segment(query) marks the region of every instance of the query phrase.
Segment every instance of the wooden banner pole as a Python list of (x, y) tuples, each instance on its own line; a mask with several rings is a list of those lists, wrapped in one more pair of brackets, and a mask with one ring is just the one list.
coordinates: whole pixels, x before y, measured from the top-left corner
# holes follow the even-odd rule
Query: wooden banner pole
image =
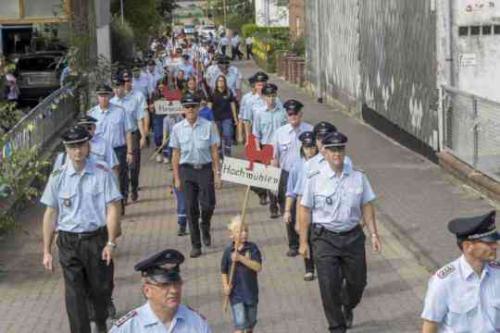
[[(248, 205), (249, 195), (251, 187), (247, 185), (247, 188), (244, 199), (243, 204), (241, 216), (241, 226), (238, 232), (238, 235), (237, 240), (234, 245), (234, 251), (237, 251), (240, 244), (239, 245), (239, 240), (240, 238), (244, 223), (245, 225), (247, 207)], [(229, 285), (231, 285), (233, 281), (235, 272), (236, 264), (235, 262), (232, 262), (230, 270), (229, 281)], [(229, 301), (229, 295), (225, 295), (224, 303), (223, 307), (223, 311), (226, 312)]]

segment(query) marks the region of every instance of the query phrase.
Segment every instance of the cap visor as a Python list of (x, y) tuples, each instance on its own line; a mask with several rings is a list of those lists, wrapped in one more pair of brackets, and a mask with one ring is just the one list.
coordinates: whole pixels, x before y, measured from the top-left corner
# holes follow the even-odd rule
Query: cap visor
[(164, 272), (166, 273), (156, 274), (149, 277), (151, 278), (158, 283), (164, 284), (165, 283), (169, 283), (181, 281), (181, 278), (179, 273), (175, 272)]
[(482, 237), (477, 239), (477, 240), (485, 242), (496, 242), (500, 240), (500, 233), (497, 232), (497, 233)]

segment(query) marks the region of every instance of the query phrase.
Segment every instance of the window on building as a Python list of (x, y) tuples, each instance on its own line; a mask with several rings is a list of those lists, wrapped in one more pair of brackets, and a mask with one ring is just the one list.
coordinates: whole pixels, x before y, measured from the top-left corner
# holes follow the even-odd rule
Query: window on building
[(22, 20), (26, 21), (31, 18), (35, 18), (42, 21), (53, 20), (56, 18), (60, 18), (65, 16), (64, 7), (68, 5), (70, 0), (0, 0), (0, 21), (9, 21)]
[(482, 26), (482, 34), (485, 35), (490, 35), (492, 32), (492, 26), (488, 25), (484, 25), (486, 26)]
[(458, 30), (459, 37), (460, 36), (468, 36), (469, 34), (469, 27), (467, 26), (460, 26)]
[(470, 35), (479, 35), (480, 33), (480, 26), (471, 26), (470, 29)]
[(500, 34), (500, 25), (495, 25), (494, 28), (494, 34), (498, 34), (496, 35)]

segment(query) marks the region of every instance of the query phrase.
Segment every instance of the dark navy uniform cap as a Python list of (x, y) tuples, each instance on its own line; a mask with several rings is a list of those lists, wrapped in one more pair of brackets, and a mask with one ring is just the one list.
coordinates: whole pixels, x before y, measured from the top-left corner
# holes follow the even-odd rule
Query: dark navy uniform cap
[(345, 135), (337, 131), (336, 132), (332, 132), (323, 137), (322, 142), (323, 147), (327, 148), (330, 147), (345, 147), (347, 143), (348, 139)]
[(77, 125), (84, 125), (95, 124), (97, 123), (97, 119), (93, 117), (86, 115), (82, 117), (80, 117), (77, 121)]
[(287, 112), (292, 112), (296, 113), (300, 112), (304, 105), (299, 101), (294, 99), (289, 99), (291, 100), (287, 100), (283, 105)]
[(265, 73), (260, 71), (254, 74), (255, 80), (255, 82), (267, 82), (269, 80), (269, 76)]
[(272, 95), (277, 93), (278, 89), (278, 88), (275, 84), (269, 83), (268, 83), (263, 87), (262, 92), (262, 94), (266, 96)]
[(252, 76), (248, 78), (248, 81), (250, 85), (254, 85), (256, 82), (255, 76)]
[(183, 106), (194, 105), (199, 105), (201, 101), (201, 100), (197, 94), (186, 93), (181, 99), (181, 103)]
[(311, 131), (305, 131), (299, 135), (299, 139), (301, 142), (303, 147), (315, 147), (316, 145), (314, 133)]
[(159, 283), (167, 283), (179, 281), (181, 280), (179, 265), (184, 262), (184, 257), (182, 253), (174, 249), (166, 249), (147, 258), (137, 263), (134, 267), (135, 270), (141, 272), (141, 276), (149, 278)]
[(125, 82), (125, 80), (123, 80), (123, 77), (120, 72), (120, 74), (114, 75), (112, 78), (112, 85), (116, 87), (116, 86), (120, 86), (124, 84)]
[(314, 127), (313, 130), (314, 133), (316, 138), (320, 137), (324, 137), (327, 134), (338, 131), (337, 130), (337, 128), (332, 124), (331, 123), (322, 121), (322, 122), (317, 123)]
[(63, 144), (67, 145), (80, 144), (88, 141), (92, 138), (90, 134), (85, 128), (81, 126), (76, 125), (65, 131), (61, 137), (63, 142)]
[(496, 228), (495, 222), (496, 212), (491, 210), (488, 214), (474, 217), (458, 218), (449, 222), (448, 229), (450, 232), (455, 234), (458, 240), (477, 240), (487, 242), (495, 242), (500, 240), (500, 235)]
[(113, 94), (113, 90), (112, 89), (109, 85), (105, 84), (98, 84), (96, 88), (96, 93), (99, 95), (109, 95)]
[(124, 81), (130, 81), (132, 79), (133, 75), (133, 73), (128, 69), (123, 69), (118, 75), (118, 77)]
[(189, 60), (190, 58), (191, 57), (187, 54), (183, 54), (185, 55), (182, 55), (182, 58), (185, 60)]

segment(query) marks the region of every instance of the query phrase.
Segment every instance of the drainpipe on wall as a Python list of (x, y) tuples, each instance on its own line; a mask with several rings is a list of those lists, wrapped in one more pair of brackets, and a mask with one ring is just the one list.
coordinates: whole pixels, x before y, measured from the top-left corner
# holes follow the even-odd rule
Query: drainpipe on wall
[(320, 61), (320, 34), (319, 36), (320, 30), (320, 20), (319, 1), (321, 0), (314, 0), (315, 4), (316, 27), (315, 31), (316, 37), (316, 49), (317, 47), (316, 54), (316, 84), (317, 102), (319, 103), (323, 103), (322, 88), (322, 84), (320, 74), (321, 76)]

